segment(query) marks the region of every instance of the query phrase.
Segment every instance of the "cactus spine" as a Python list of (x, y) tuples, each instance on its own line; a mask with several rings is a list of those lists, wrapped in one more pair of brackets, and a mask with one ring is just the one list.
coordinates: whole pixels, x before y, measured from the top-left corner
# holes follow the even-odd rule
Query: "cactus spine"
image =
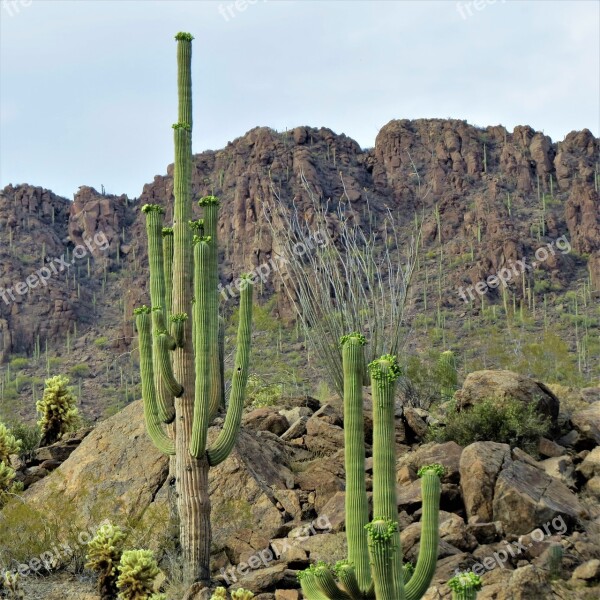
[(341, 338), (344, 376), (345, 460), (347, 483), (346, 490), (346, 530), (349, 560), (338, 563), (334, 568), (339, 584), (335, 580), (331, 569), (323, 562), (313, 565), (299, 574), (300, 584), (307, 600), (418, 600), (426, 591), (435, 570), (439, 538), (438, 525), (440, 490), (440, 478), (444, 470), (439, 464), (421, 468), (423, 507), (421, 544), (417, 565), (412, 575), (408, 566), (402, 564), (402, 554), (397, 521), (398, 517), (395, 474), (395, 445), (394, 402), (396, 382), (401, 371), (395, 356), (385, 355), (369, 365), (373, 398), (373, 510), (376, 517), (369, 523), (364, 471), (364, 432), (362, 386), (364, 336), (354, 333)]
[(157, 205), (145, 205), (149, 260), (151, 308), (145, 306), (134, 310), (139, 335), (140, 361), (145, 418), (149, 435), (160, 451), (174, 456), (174, 461), (184, 581), (189, 584), (195, 581), (208, 582), (211, 537), (208, 486), (208, 468), (226, 459), (233, 449), (239, 431), (248, 374), (252, 312), (252, 283), (250, 277), (244, 277), (241, 291), (238, 335), (231, 394), (223, 428), (212, 447), (207, 445), (208, 427), (220, 406), (224, 405), (222, 325), (218, 310), (218, 260), (217, 233), (219, 200), (211, 195), (198, 201), (204, 212), (204, 220), (191, 221), (192, 111), (191, 82), (191, 34), (181, 33), (176, 35), (177, 45), (179, 111), (177, 123), (173, 126), (175, 150), (173, 227), (163, 227), (164, 208)]

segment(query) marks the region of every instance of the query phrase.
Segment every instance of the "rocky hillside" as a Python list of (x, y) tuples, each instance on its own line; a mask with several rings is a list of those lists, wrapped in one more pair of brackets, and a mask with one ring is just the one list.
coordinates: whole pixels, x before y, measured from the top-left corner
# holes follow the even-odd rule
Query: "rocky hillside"
[[(587, 130), (571, 133), (560, 143), (524, 125), (511, 132), (500, 126), (477, 128), (459, 120), (393, 120), (380, 130), (374, 148), (364, 150), (353, 140), (328, 129), (301, 127), (282, 133), (258, 127), (219, 150), (195, 155), (193, 174), (194, 195), (216, 194), (223, 199), (219, 232), (224, 243), (221, 278), (224, 284), (276, 256), (279, 248), (263, 215), (272, 208), (274, 192), (286, 203), (311, 211), (302, 177), (320, 199), (349, 204), (359, 216), (368, 202), (377, 215), (390, 208), (407, 240), (417, 214), (424, 222), (420, 258), (410, 301), (411, 329), (408, 343), (415, 351), (452, 346), (461, 356), (462, 372), (485, 367), (514, 367), (513, 347), (525, 356), (518, 369), (539, 377), (533, 356), (549, 352), (555, 364), (565, 359), (568, 367), (551, 375), (558, 381), (575, 378), (582, 384), (600, 377), (598, 333), (600, 284), (600, 141)], [(76, 379), (85, 412), (93, 419), (134, 399), (138, 382), (131, 317), (131, 308), (147, 300), (147, 261), (144, 226), (139, 207), (149, 202), (165, 205), (170, 220), (173, 166), (145, 186), (139, 198), (108, 195), (83, 186), (71, 201), (27, 184), (5, 187), (0, 196), (0, 359), (4, 364), (1, 382), (0, 417), (31, 418), (31, 397), (39, 395), (44, 375), (58, 371), (70, 373)], [(484, 297), (472, 291), (459, 294), (515, 261), (538, 261), (526, 277), (511, 282), (504, 297), (498, 289), (488, 289)], [(293, 313), (275, 275), (262, 287), (262, 303), (273, 297), (272, 314), (288, 324)], [(506, 321), (518, 314), (520, 326), (507, 333)], [(534, 252), (548, 243), (554, 250), (540, 259)], [(541, 349), (526, 349), (524, 339), (540, 341)], [(283, 353), (290, 335), (279, 333)], [(12, 370), (7, 365), (19, 358)]]
[[(446, 600), (451, 597), (446, 582), (459, 570), (473, 569), (485, 582), (478, 600), (592, 600), (600, 588), (600, 387), (580, 392), (578, 409), (572, 411), (544, 385), (507, 371), (486, 371), (471, 374), (459, 394), (463, 403), (478, 404), (493, 385), (499, 397), (512, 396), (563, 427), (558, 434), (540, 439), (534, 456), (503, 443), (481, 441), (462, 446), (454, 442), (422, 443), (428, 425), (448, 416), (396, 406), (396, 439), (399, 524), (405, 560), (415, 562), (420, 547), (421, 491), (417, 471), (423, 464), (440, 463), (447, 469), (442, 481), (439, 552), (436, 574), (424, 600)], [(213, 520), (212, 570), (214, 582), (252, 590), (260, 600), (300, 600), (296, 573), (316, 560), (336, 561), (346, 557), (344, 510), (345, 484), (343, 445), (343, 412), (335, 396), (326, 405), (310, 397), (286, 398), (279, 406), (246, 411), (236, 451), (224, 462), (210, 471), (209, 482)], [(168, 460), (155, 449), (144, 430), (142, 403), (136, 402), (90, 431), (85, 430), (38, 452), (27, 462), (13, 461), (27, 487), (23, 504), (8, 506), (0, 516), (0, 533), (11, 527), (21, 535), (10, 542), (0, 558), (31, 564), (32, 548), (53, 552), (60, 542), (70, 545), (70, 555), (57, 554), (53, 568), (37, 567), (43, 579), (30, 572), (23, 577), (23, 588), (31, 600), (80, 600), (96, 598), (92, 581), (78, 574), (86, 548), (81, 536), (107, 518), (129, 528), (128, 545), (151, 547), (161, 560), (161, 567), (172, 575), (166, 586), (168, 600), (194, 600), (205, 596), (183, 590), (176, 580), (177, 550), (170, 539)], [(365, 429), (367, 444), (372, 440), (372, 412), (369, 388), (365, 389)], [(371, 446), (367, 446), (367, 490), (372, 486)], [(552, 564), (549, 548), (562, 548), (560, 564)], [(53, 542), (45, 548), (44, 534)], [(218, 433), (218, 419), (210, 435)]]

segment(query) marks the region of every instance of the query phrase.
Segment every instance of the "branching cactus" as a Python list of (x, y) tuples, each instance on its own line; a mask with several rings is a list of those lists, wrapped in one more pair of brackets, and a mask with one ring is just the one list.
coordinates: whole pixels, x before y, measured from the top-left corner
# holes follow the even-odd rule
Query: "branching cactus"
[(107, 524), (100, 528), (88, 546), (88, 553), (86, 557), (87, 561), (85, 566), (98, 572), (98, 589), (102, 600), (111, 600), (117, 595), (117, 590), (118, 566), (122, 556), (124, 543), (126, 536), (120, 527)]
[(440, 379), (441, 387), (440, 391), (441, 395), (444, 399), (451, 399), (458, 387), (458, 379), (455, 354), (450, 349), (441, 353), (438, 362), (438, 370)]
[(223, 322), (219, 315), (218, 270), (218, 198), (210, 195), (199, 200), (204, 219), (192, 221), (191, 175), (192, 159), (192, 108), (191, 63), (192, 35), (180, 32), (176, 37), (177, 45), (179, 110), (177, 123), (173, 126), (175, 147), (173, 227), (164, 227), (164, 208), (158, 205), (147, 204), (142, 209), (146, 216), (148, 244), (151, 307), (144, 306), (135, 310), (139, 338), (141, 379), (145, 418), (149, 435), (159, 450), (174, 457), (171, 462), (174, 471), (183, 563), (183, 579), (188, 585), (196, 581), (208, 582), (211, 538), (208, 486), (208, 468), (226, 459), (234, 447), (240, 426), (248, 375), (252, 316), (252, 281), (250, 276), (242, 277), (237, 345), (230, 396), (222, 431), (212, 445), (208, 445), (208, 427), (219, 409), (225, 405)]
[(80, 422), (80, 418), (76, 403), (76, 399), (68, 387), (69, 379), (61, 374), (50, 378), (45, 381), (44, 397), (36, 403), (36, 408), (41, 417), (38, 422), (41, 432), (41, 446), (49, 445), (57, 441), (67, 432), (76, 428)]
[(148, 600), (153, 597), (157, 597), (153, 593), (154, 581), (160, 572), (152, 552), (148, 550), (132, 550), (123, 552), (118, 569), (120, 573), (116, 583), (119, 590), (118, 600)]
[(309, 600), (417, 600), (425, 594), (435, 571), (439, 537), (439, 505), (443, 467), (439, 465), (424, 466), (418, 471), (422, 481), (423, 513), (420, 550), (416, 566), (403, 565), (398, 522), (395, 467), (396, 463), (395, 441), (394, 405), (396, 382), (401, 373), (396, 357), (385, 355), (371, 363), (368, 368), (370, 374), (373, 400), (373, 511), (376, 516), (370, 523), (365, 480), (365, 452), (362, 383), (364, 336), (355, 333), (342, 337), (344, 387), (344, 421), (346, 486), (346, 533), (348, 545), (348, 560), (339, 562), (333, 570), (322, 561), (301, 572), (299, 578), (304, 595)]
[(0, 423), (0, 461), (4, 462), (8, 464), (10, 455), (12, 454), (16, 454), (20, 451), (22, 442), (14, 437), (8, 429), (3, 423)]
[(452, 600), (475, 600), (477, 596), (477, 592), (481, 589), (482, 585), (481, 578), (472, 572), (466, 572), (458, 574), (449, 581), (448, 585), (452, 591)]

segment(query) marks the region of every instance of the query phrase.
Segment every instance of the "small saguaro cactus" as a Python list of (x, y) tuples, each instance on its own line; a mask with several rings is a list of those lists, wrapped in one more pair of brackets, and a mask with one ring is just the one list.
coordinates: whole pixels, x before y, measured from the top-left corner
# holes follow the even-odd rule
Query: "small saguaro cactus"
[(482, 588), (482, 582), (480, 577), (472, 572), (465, 572), (463, 573), (459, 573), (449, 580), (448, 585), (452, 591), (452, 600), (475, 600), (477, 596), (477, 592)]
[(118, 567), (123, 551), (124, 543), (126, 536), (120, 527), (107, 524), (100, 528), (88, 546), (87, 560), (86, 567), (98, 572), (98, 588), (102, 600), (111, 600), (117, 595), (117, 589)]
[(252, 277), (242, 276), (237, 345), (230, 395), (222, 431), (213, 444), (208, 445), (208, 427), (219, 409), (225, 405), (223, 322), (219, 315), (218, 268), (218, 223), (219, 199), (213, 196), (202, 197), (199, 202), (204, 218), (193, 222), (191, 193), (192, 141), (191, 33), (180, 33), (176, 35), (178, 71), (178, 122), (173, 126), (175, 151), (173, 227), (163, 227), (164, 209), (160, 205), (148, 204), (141, 209), (145, 213), (148, 244), (151, 307), (144, 306), (134, 311), (139, 335), (140, 365), (145, 418), (149, 435), (159, 450), (174, 457), (171, 463), (174, 470), (184, 582), (188, 585), (196, 581), (210, 582), (210, 501), (208, 493), (208, 468), (226, 459), (234, 447), (240, 427), (249, 365), (252, 311)]
[(364, 335), (353, 333), (341, 339), (344, 377), (344, 423), (346, 487), (346, 532), (348, 547), (348, 560), (337, 563), (333, 570), (321, 561), (298, 574), (305, 597), (309, 600), (417, 600), (425, 594), (435, 570), (439, 537), (439, 504), (441, 489), (440, 479), (445, 469), (439, 465), (432, 465), (421, 468), (423, 506), (421, 543), (416, 567), (402, 564), (402, 554), (398, 529), (398, 510), (395, 473), (395, 430), (394, 415), (395, 387), (401, 371), (395, 356), (385, 355), (369, 364), (373, 401), (373, 511), (376, 516), (369, 524), (365, 474), (365, 452), (362, 384)]
[(441, 388), (440, 390), (442, 398), (447, 400), (452, 398), (458, 386), (458, 380), (456, 362), (454, 351), (448, 350), (440, 354), (438, 362), (438, 371), (440, 380)]
[(49, 445), (57, 441), (67, 432), (76, 427), (80, 419), (78, 410), (76, 406), (76, 399), (68, 387), (69, 379), (61, 374), (50, 378), (45, 381), (45, 387), (42, 399), (36, 403), (36, 409), (41, 416), (38, 422), (41, 432), (41, 446)]
[(553, 543), (548, 549), (547, 554), (548, 552), (548, 568), (551, 578), (556, 578), (560, 576), (561, 569), (564, 552), (562, 545), (558, 543)]

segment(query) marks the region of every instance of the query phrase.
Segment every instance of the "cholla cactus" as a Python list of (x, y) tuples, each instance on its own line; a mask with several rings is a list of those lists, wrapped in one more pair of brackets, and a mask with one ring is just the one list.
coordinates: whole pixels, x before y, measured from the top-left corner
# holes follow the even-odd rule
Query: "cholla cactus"
[(16, 476), (14, 469), (5, 463), (0, 461), (0, 508), (7, 502), (8, 495), (17, 493), (23, 490), (23, 485), (19, 482), (15, 483), (14, 481)]
[[(346, 502), (346, 533), (348, 545), (348, 561), (339, 562), (333, 571), (322, 561), (298, 574), (304, 596), (309, 600), (362, 600), (375, 597), (379, 600), (418, 600), (426, 592), (436, 567), (439, 532), (439, 505), (443, 467), (436, 465), (421, 468), (423, 507), (421, 545), (415, 570), (402, 564), (402, 554), (397, 524), (398, 506), (396, 497), (394, 400), (396, 382), (402, 372), (395, 356), (385, 355), (369, 365), (373, 398), (373, 511), (378, 516), (370, 523), (365, 481), (365, 453), (362, 384), (364, 336), (354, 333), (341, 338), (344, 379), (344, 413), (345, 465), (347, 481)], [(336, 582), (334, 573), (341, 585)]]
[(148, 550), (131, 550), (123, 552), (119, 566), (119, 576), (117, 580), (117, 588), (119, 589), (118, 600), (148, 600), (152, 597), (154, 581), (157, 576), (160, 572), (152, 552)]
[(65, 433), (75, 428), (79, 422), (79, 415), (75, 397), (68, 388), (69, 378), (59, 375), (46, 380), (44, 393), (42, 399), (36, 403), (37, 412), (42, 416), (38, 422), (42, 437), (40, 444), (42, 446), (52, 444), (62, 437)]
[(452, 600), (475, 600), (477, 596), (477, 592), (481, 589), (482, 585), (481, 578), (472, 572), (465, 572), (463, 573), (459, 573), (448, 582), (448, 585), (452, 591)]
[(21, 445), (21, 440), (17, 440), (3, 423), (0, 423), (0, 461), (4, 462), (8, 464), (10, 454), (16, 454), (20, 451)]
[(225, 587), (219, 586), (214, 591), (212, 595), (210, 600), (226, 600), (227, 596)]
[(254, 593), (250, 591), (243, 588), (239, 588), (231, 592), (231, 596), (233, 600), (250, 600), (254, 597)]
[(85, 566), (98, 572), (98, 588), (102, 600), (111, 600), (117, 595), (117, 588), (116, 584), (118, 575), (118, 567), (123, 551), (123, 547), (126, 536), (120, 527), (109, 524), (101, 527), (98, 531), (93, 539), (88, 546), (87, 562)]
[(6, 598), (9, 600), (24, 600), (25, 596), (19, 585), (19, 574), (7, 571), (0, 579), (0, 591), (6, 592)]

